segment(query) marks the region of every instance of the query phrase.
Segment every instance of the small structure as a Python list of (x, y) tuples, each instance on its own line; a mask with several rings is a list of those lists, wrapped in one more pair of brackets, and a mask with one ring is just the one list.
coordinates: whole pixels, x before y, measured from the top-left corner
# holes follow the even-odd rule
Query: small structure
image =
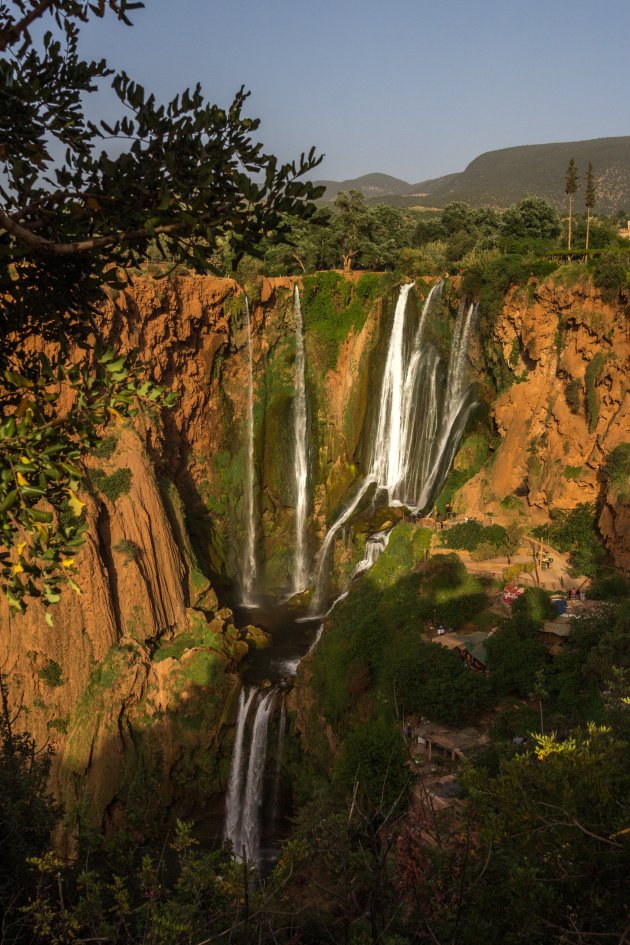
[(429, 761), (436, 755), (454, 760), (462, 760), (466, 755), (487, 742), (487, 737), (472, 727), (461, 729), (456, 729), (442, 724), (424, 721), (414, 729), (413, 734), (416, 741), (417, 752), (426, 756)]
[(448, 649), (456, 651), (470, 668), (478, 672), (487, 672), (487, 660), (485, 642), (489, 634), (483, 631), (479, 631), (468, 633), (464, 636), (454, 632), (440, 634), (438, 629), (438, 635), (431, 640), (435, 643), (441, 645)]

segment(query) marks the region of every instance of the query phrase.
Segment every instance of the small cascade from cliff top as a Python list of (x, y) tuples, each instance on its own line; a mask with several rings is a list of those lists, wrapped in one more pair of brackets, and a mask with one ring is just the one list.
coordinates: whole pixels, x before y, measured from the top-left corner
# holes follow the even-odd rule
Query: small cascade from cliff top
[(303, 323), (299, 290), (296, 284), (294, 290), (294, 309), (296, 340), (294, 417), (294, 466), (295, 488), (295, 527), (296, 533), (292, 591), (297, 593), (305, 589), (308, 583), (309, 573), (307, 555), (307, 538), (306, 534), (308, 491), (308, 436)]
[(242, 576), (242, 604), (251, 607), (254, 603), (254, 592), (257, 577), (255, 504), (254, 485), (254, 407), (253, 380), (253, 365), (250, 310), (248, 298), (245, 294), (245, 313), (247, 332), (247, 357), (248, 379), (247, 406), (247, 448), (245, 494), (246, 526), (246, 536)]
[(269, 722), (273, 709), (276, 690), (272, 689), (266, 692), (261, 692), (254, 717), (241, 816), (240, 842), (239, 857), (244, 853), (247, 859), (256, 863), (260, 862), (260, 844), (262, 807), (264, 796), (264, 782)]
[(244, 744), (247, 719), (256, 690), (254, 686), (247, 693), (244, 687), (240, 692), (236, 726), (236, 731), (231, 766), (225, 803), (225, 821), (224, 838), (232, 842), (233, 848), (236, 855), (240, 855), (241, 845), (241, 815), (243, 791), (244, 756)]

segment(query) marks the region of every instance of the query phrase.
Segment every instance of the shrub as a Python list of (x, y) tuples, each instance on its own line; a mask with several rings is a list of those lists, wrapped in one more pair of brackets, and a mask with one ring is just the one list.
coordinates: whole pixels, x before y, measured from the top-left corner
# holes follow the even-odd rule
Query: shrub
[(102, 438), (93, 450), (93, 454), (99, 458), (108, 459), (112, 456), (116, 448), (118, 440), (118, 436), (115, 434), (109, 434)]
[(47, 686), (54, 688), (63, 685), (61, 666), (55, 660), (50, 660), (45, 667), (38, 671), (38, 675)]
[(95, 470), (90, 473), (90, 479), (100, 492), (112, 502), (116, 502), (122, 495), (128, 494), (131, 486), (132, 476), (131, 471), (127, 466), (117, 470), (109, 476), (100, 470)]
[(603, 470), (607, 480), (609, 488), (618, 498), (627, 499), (630, 497), (630, 443), (621, 443), (611, 451), (605, 462)]
[(140, 546), (132, 540), (128, 539), (121, 539), (117, 544), (113, 546), (113, 550), (125, 556), (125, 564), (137, 558), (141, 552)]
[(535, 686), (537, 672), (544, 668), (548, 659), (544, 645), (538, 638), (536, 629), (520, 629), (515, 622), (510, 620), (497, 632), (486, 640), (486, 651), (491, 684), (498, 695), (507, 695), (513, 693), (526, 698)]
[(589, 363), (585, 372), (586, 402), (587, 414), (589, 425), (589, 431), (593, 432), (597, 424), (599, 416), (599, 399), (597, 394), (596, 387), (601, 375), (602, 370), (606, 361), (606, 355), (601, 352), (597, 352)]
[(592, 577), (596, 577), (603, 554), (603, 550), (596, 527), (596, 515), (594, 503), (581, 503), (569, 512), (553, 511), (553, 520), (550, 526), (538, 526), (531, 531), (534, 536), (541, 539), (547, 539), (553, 547), (564, 553), (569, 553), (572, 566), (579, 573)]
[(596, 258), (592, 266), (592, 276), (594, 285), (601, 289), (603, 297), (609, 301), (614, 301), (618, 296), (620, 292), (628, 283), (628, 269), (630, 265), (630, 256), (626, 253), (610, 253), (602, 254)]
[(600, 600), (621, 599), (630, 597), (630, 580), (620, 574), (610, 574), (606, 576), (599, 576), (593, 581), (589, 590), (589, 597), (595, 600)]
[(578, 479), (581, 475), (583, 470), (583, 466), (577, 466), (565, 465), (564, 475), (567, 480), (574, 480)]
[(505, 529), (499, 525), (493, 525), (485, 527), (479, 522), (475, 520), (452, 525), (444, 534), (443, 539), (446, 546), (453, 549), (473, 551), (483, 542), (490, 544), (496, 548), (504, 543), (505, 537)]
[(522, 595), (515, 600), (512, 606), (512, 613), (514, 618), (519, 620), (526, 625), (532, 625), (541, 626), (545, 621), (554, 619), (557, 615), (549, 592), (541, 588), (535, 587), (528, 587)]
[(566, 401), (572, 413), (576, 415), (580, 413), (582, 405), (582, 384), (580, 380), (576, 378), (574, 378), (567, 383), (565, 390)]
[(500, 546), (494, 544), (489, 541), (485, 540), (480, 542), (477, 546), (471, 553), (472, 560), (479, 562), (495, 558), (504, 552)]

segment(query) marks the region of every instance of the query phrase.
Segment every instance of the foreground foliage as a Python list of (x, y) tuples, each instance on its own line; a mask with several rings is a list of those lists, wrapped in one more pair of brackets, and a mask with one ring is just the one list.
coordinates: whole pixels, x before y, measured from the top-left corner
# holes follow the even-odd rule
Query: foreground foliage
[[(136, 267), (151, 254), (207, 272), (214, 249), (229, 233), (235, 256), (285, 231), (293, 218), (309, 219), (319, 190), (300, 178), (320, 162), (313, 150), (297, 162), (281, 165), (252, 138), (260, 122), (242, 116), (247, 96), (242, 88), (227, 109), (206, 102), (198, 85), (163, 105), (123, 72), (116, 74), (104, 61), (82, 60), (79, 47), (79, 24), (108, 14), (131, 26), (127, 15), (143, 4), (121, 0), (84, 4), (69, 0), (22, 0), (0, 8), (0, 209), (0, 586), (14, 611), (22, 611), (29, 597), (42, 596), (47, 606), (55, 603), (65, 582), (79, 592), (73, 577), (74, 557), (83, 540), (80, 458), (98, 440), (108, 421), (131, 416), (141, 401), (168, 408), (175, 398), (148, 381), (138, 366), (100, 344), (98, 306), (125, 287)], [(124, 116), (110, 124), (89, 119), (87, 101), (108, 79)]]

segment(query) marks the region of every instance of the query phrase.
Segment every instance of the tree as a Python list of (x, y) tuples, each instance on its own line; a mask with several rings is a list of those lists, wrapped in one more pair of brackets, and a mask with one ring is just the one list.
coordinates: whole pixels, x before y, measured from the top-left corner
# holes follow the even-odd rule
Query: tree
[(503, 236), (511, 238), (517, 238), (552, 239), (560, 233), (560, 225), (557, 211), (544, 199), (536, 197), (525, 197), (516, 205), (507, 209), (504, 213), (501, 220), (500, 229)]
[(568, 251), (571, 251), (572, 233), (572, 206), (573, 196), (576, 192), (578, 188), (578, 178), (576, 166), (573, 158), (571, 158), (567, 170), (565, 180), (565, 193), (567, 194), (569, 202), (568, 240), (567, 247)]
[(517, 553), (521, 545), (523, 537), (523, 528), (515, 522), (510, 522), (505, 528), (505, 535), (502, 544), (507, 556), (508, 566), (511, 562), (511, 556)]
[(362, 192), (352, 189), (348, 194), (340, 192), (333, 203), (336, 210), (334, 225), (338, 237), (340, 254), (342, 258), (343, 270), (348, 273), (351, 269), (353, 261), (371, 242), (370, 236), (369, 213)]
[[(282, 234), (291, 218), (309, 219), (321, 190), (299, 179), (320, 162), (313, 151), (282, 167), (250, 137), (260, 123), (242, 115), (248, 93), (241, 88), (227, 110), (206, 102), (198, 85), (163, 106), (123, 72), (115, 74), (104, 61), (86, 62), (79, 54), (79, 23), (110, 13), (129, 26), (128, 13), (143, 5), (129, 0), (103, 0), (88, 5), (73, 0), (16, 0), (12, 10), (0, 4), (0, 51), (8, 53), (0, 63), (0, 475), (0, 585), (13, 609), (22, 610), (29, 595), (43, 595), (49, 604), (57, 602), (61, 582), (73, 583), (74, 555), (82, 540), (80, 487), (82, 452), (95, 443), (107, 419), (127, 416), (142, 399), (164, 404), (165, 393), (143, 379), (141, 370), (99, 345), (98, 308), (106, 290), (120, 291), (153, 246), (167, 260), (207, 272), (215, 249), (229, 236), (237, 260), (246, 250), (254, 251), (262, 238)], [(113, 123), (93, 122), (86, 116), (86, 98), (108, 77), (125, 116)], [(36, 43), (28, 32), (32, 24), (43, 17), (51, 28)], [(60, 414), (58, 403), (69, 405)]]
[(592, 163), (589, 162), (587, 170), (585, 197), (585, 204), (587, 211), (587, 217), (586, 236), (585, 247), (587, 251), (589, 247), (590, 226), (591, 212), (595, 206), (596, 194)]

